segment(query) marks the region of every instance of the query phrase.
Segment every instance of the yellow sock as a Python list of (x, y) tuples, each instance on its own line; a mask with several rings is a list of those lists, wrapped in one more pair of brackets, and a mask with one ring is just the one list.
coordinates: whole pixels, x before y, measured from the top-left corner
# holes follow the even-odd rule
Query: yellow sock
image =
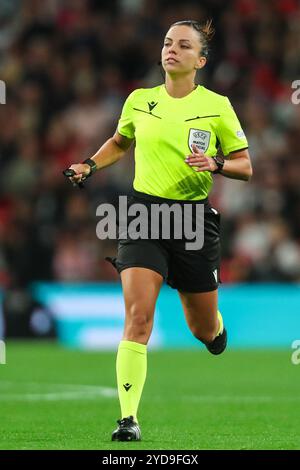
[(216, 336), (217, 336), (223, 332), (223, 319), (221, 314), (220, 311), (216, 312), (218, 313), (219, 324), (219, 328)]
[(120, 402), (122, 418), (133, 416), (135, 421), (137, 422), (137, 411), (146, 377), (147, 367), (147, 345), (125, 340), (122, 340), (119, 345), (116, 364), (117, 377), (119, 400)]

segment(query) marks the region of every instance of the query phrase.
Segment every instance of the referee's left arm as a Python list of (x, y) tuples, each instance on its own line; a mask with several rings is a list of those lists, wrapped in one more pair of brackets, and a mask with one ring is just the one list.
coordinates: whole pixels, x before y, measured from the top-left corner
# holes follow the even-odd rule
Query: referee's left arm
[(234, 179), (236, 179), (248, 181), (251, 177), (253, 173), (250, 157), (248, 149), (244, 149), (236, 151), (230, 153), (225, 160), (223, 168), (220, 173), (224, 176)]
[[(252, 175), (252, 167), (249, 153), (247, 149), (243, 149), (239, 150), (230, 152), (228, 156), (226, 156), (222, 170), (220, 172), (221, 175), (234, 179), (243, 180), (248, 181)], [(191, 166), (195, 167), (196, 171), (207, 171), (214, 172), (218, 167), (215, 161), (212, 157), (205, 155), (203, 151), (193, 144), (192, 147), (193, 153), (186, 158), (185, 162)]]

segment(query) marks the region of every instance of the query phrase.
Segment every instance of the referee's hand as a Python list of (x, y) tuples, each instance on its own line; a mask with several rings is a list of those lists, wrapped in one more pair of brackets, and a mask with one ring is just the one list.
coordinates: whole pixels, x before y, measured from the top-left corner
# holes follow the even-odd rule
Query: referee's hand
[(89, 174), (91, 170), (91, 167), (87, 164), (81, 163), (77, 163), (79, 164), (74, 164), (69, 167), (69, 169), (73, 170), (76, 174), (73, 176), (68, 179), (75, 185), (77, 185), (85, 180)]
[(211, 172), (216, 170), (217, 166), (213, 158), (209, 157), (204, 154), (203, 150), (199, 149), (195, 144), (192, 144), (193, 153), (192, 154), (187, 156), (185, 160), (185, 161), (189, 166), (194, 167), (195, 167), (195, 171), (200, 172), (205, 171), (209, 171)]

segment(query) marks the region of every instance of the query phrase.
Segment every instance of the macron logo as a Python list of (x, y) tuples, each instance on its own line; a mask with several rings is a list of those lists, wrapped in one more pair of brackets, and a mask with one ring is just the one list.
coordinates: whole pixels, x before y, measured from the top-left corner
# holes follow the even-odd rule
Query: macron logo
[(132, 386), (131, 384), (127, 383), (123, 385), (123, 386), (127, 393), (129, 390)]
[(155, 103), (154, 101), (153, 101), (149, 103), (148, 101), (149, 112), (151, 113), (153, 109), (157, 106), (158, 102)]

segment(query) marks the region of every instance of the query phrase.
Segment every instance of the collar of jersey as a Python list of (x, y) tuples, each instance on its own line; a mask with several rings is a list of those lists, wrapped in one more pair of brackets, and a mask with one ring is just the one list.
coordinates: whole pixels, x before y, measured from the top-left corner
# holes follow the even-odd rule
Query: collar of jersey
[(163, 95), (167, 97), (169, 99), (174, 102), (180, 102), (189, 100), (194, 98), (195, 94), (198, 93), (201, 88), (201, 85), (197, 84), (197, 87), (188, 94), (180, 98), (175, 98), (168, 94), (165, 84), (162, 84), (161, 88), (162, 90)]

